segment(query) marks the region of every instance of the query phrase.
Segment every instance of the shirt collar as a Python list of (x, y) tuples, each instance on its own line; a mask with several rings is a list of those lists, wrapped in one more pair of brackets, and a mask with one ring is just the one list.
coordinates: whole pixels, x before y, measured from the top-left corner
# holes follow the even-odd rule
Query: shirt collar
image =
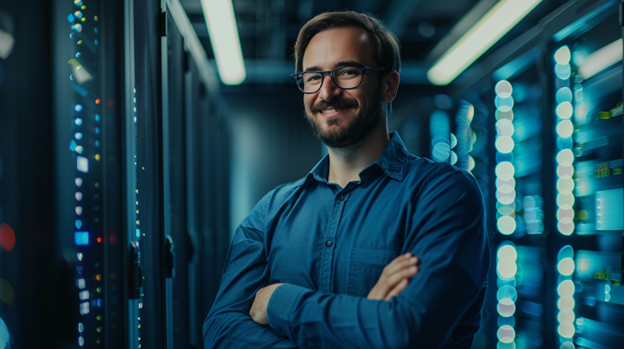
[[(408, 157), (408, 152), (397, 131), (390, 133), (390, 140), (379, 158), (370, 165), (360, 172), (360, 176), (363, 182), (373, 174), (375, 168), (380, 168), (386, 176), (398, 181), (402, 181), (404, 177), (404, 171), (405, 163)], [(329, 155), (326, 155), (322, 160), (318, 162), (314, 168), (309, 172), (307, 178), (312, 177), (318, 181), (327, 183), (327, 178), (329, 167)]]

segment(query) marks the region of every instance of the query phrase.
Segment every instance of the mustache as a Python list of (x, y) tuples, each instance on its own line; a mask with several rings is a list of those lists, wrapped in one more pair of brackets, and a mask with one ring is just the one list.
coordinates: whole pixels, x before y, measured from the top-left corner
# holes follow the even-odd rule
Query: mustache
[(358, 105), (357, 101), (353, 99), (342, 99), (329, 102), (321, 101), (317, 103), (310, 108), (311, 112), (319, 112), (325, 109), (332, 107), (336, 109), (345, 109), (353, 107), (357, 107)]

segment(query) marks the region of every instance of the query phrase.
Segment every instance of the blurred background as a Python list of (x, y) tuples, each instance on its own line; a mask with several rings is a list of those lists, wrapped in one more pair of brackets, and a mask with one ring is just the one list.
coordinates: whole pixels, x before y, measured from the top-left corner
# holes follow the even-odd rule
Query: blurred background
[(302, 178), (326, 153), (303, 119), (302, 95), (288, 77), (294, 72), (293, 46), (300, 27), (317, 13), (346, 9), (371, 14), (381, 19), (400, 40), (402, 58), (401, 83), (390, 122), (413, 154), (467, 169), (477, 178), (485, 198), (492, 260), (481, 328), (472, 348), (621, 348), (624, 341), (624, 288), (621, 284), (624, 205), (622, 87), (622, 0), (333, 0), (34, 0), (26, 2), (2, 1), (0, 11), (0, 348), (202, 348), (202, 325), (218, 289), (223, 263), (234, 230), (262, 196), (279, 184)]

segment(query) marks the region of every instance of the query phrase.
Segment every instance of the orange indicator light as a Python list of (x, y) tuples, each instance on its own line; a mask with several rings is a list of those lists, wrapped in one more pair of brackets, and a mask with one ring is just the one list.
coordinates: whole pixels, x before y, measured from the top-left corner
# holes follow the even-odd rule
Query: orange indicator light
[(95, 100), (96, 105), (97, 104), (100, 104), (101, 100), (99, 98)]
[(98, 243), (101, 243), (102, 242), (102, 238), (100, 237), (98, 237), (97, 240)]

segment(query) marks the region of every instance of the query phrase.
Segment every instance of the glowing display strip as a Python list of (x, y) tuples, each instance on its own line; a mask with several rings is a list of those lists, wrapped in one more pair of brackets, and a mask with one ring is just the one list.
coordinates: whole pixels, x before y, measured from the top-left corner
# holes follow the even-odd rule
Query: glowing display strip
[(202, 0), (201, 3), (208, 30), (220, 77), (223, 83), (227, 85), (237, 85), (242, 83), (246, 77), (246, 73), (244, 65), (242, 51), (232, 4), (232, 0)]
[(427, 73), (428, 78), (434, 85), (447, 85), (452, 81), (510, 30), (536, 6), (543, 0), (501, 0), (489, 11), (469, 30), (443, 55)]
[(588, 79), (610, 66), (623, 60), (623, 39), (619, 39), (590, 54), (587, 58), (579, 67), (579, 73), (584, 79)]
[(74, 233), (74, 241), (76, 245), (88, 245), (89, 243), (89, 233), (85, 231), (78, 231)]

